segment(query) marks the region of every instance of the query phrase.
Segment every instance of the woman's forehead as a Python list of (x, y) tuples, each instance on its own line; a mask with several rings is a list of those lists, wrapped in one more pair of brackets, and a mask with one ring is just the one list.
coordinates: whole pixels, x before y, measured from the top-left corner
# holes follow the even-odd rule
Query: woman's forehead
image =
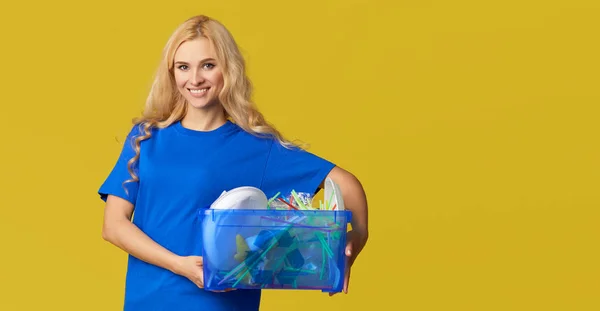
[(213, 46), (208, 39), (202, 37), (191, 40), (183, 42), (178, 48), (175, 53), (174, 62), (189, 62), (202, 61), (208, 59), (215, 59), (216, 57)]

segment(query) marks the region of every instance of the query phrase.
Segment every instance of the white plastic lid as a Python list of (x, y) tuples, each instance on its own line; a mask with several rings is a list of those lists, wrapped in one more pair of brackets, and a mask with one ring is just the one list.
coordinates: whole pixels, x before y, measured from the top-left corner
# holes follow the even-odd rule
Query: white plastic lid
[(235, 188), (229, 191), (224, 191), (212, 204), (210, 208), (213, 209), (266, 209), (268, 204), (268, 200), (264, 192), (257, 188), (247, 186)]
[[(220, 223), (227, 223), (226, 214), (219, 216), (215, 223), (210, 217), (204, 218), (203, 229), (203, 241), (205, 254), (217, 269), (228, 270), (240, 264), (233, 258), (237, 251), (236, 246), (236, 235), (239, 234), (245, 238), (256, 236), (260, 231), (260, 217), (254, 217), (250, 214), (247, 216), (234, 215), (236, 222), (241, 222), (244, 226), (236, 227), (221, 227)], [(256, 210), (267, 209), (268, 205), (268, 200), (264, 192), (257, 188), (246, 186), (235, 188), (229, 191), (225, 191), (211, 204), (210, 209), (221, 210), (233, 209), (244, 210)]]

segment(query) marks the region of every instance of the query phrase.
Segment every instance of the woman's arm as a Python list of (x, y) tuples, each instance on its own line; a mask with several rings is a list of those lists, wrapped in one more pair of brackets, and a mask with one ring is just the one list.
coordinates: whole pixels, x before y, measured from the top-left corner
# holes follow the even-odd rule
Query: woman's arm
[(134, 208), (133, 204), (119, 197), (109, 195), (107, 199), (104, 215), (104, 220), (102, 234), (104, 239), (141, 260), (161, 267), (174, 272), (178, 256), (161, 246), (150, 238), (135, 225), (131, 221)]
[[(339, 187), (342, 194), (342, 198), (346, 209), (352, 212), (352, 219), (351, 223), (352, 229), (348, 234), (347, 239), (347, 243), (345, 251), (348, 261), (346, 268), (344, 280), (343, 290), (347, 295), (350, 281), (351, 268), (359, 254), (365, 246), (367, 242), (369, 234), (368, 225), (368, 212), (366, 196), (365, 192), (359, 180), (352, 174), (336, 166), (328, 175)], [(336, 293), (330, 293), (331, 296)]]
[(201, 287), (203, 286), (202, 263), (202, 257), (194, 256), (184, 257), (174, 254), (154, 241), (131, 222), (134, 206), (129, 202), (119, 197), (115, 196), (109, 195), (106, 203), (102, 233), (103, 238), (133, 256), (148, 263), (161, 267), (175, 273), (186, 277)]
[(358, 238), (358, 243), (359, 249), (351, 250), (356, 254), (362, 250), (368, 239), (369, 234), (368, 225), (368, 209), (366, 195), (361, 183), (353, 174), (337, 166), (332, 169), (328, 176), (339, 185), (344, 203), (346, 209), (352, 212), (352, 222), (351, 222), (353, 234)]

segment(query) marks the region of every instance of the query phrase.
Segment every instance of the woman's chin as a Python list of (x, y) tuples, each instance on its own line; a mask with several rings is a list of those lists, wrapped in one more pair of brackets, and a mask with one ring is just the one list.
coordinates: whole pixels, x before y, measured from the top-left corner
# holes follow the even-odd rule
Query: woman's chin
[(200, 110), (204, 110), (213, 108), (218, 105), (217, 101), (213, 100), (214, 101), (209, 101), (205, 99), (191, 99), (193, 100), (188, 100), (188, 104), (189, 108), (197, 109)]

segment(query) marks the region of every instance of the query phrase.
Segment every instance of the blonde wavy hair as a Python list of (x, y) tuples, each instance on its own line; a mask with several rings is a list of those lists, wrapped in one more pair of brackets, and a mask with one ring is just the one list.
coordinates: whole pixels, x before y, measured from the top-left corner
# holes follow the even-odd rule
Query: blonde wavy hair
[(140, 180), (133, 170), (133, 166), (139, 159), (141, 142), (150, 138), (153, 128), (164, 128), (180, 120), (185, 116), (187, 109), (187, 102), (177, 88), (175, 84), (174, 71), (174, 55), (178, 48), (183, 42), (203, 37), (209, 41), (215, 50), (217, 62), (222, 70), (224, 85), (218, 96), (219, 101), (224, 109), (226, 118), (231, 120), (247, 132), (259, 136), (273, 137), (286, 148), (302, 147), (298, 143), (294, 143), (283, 138), (280, 132), (267, 122), (251, 100), (252, 92), (252, 84), (246, 74), (245, 61), (232, 35), (220, 22), (205, 15), (201, 15), (190, 18), (176, 28), (164, 47), (162, 58), (155, 75), (142, 115), (132, 121), (139, 126), (140, 135), (132, 137), (132, 142), (135, 156), (128, 161), (128, 170), (132, 178), (124, 182), (132, 182)]

